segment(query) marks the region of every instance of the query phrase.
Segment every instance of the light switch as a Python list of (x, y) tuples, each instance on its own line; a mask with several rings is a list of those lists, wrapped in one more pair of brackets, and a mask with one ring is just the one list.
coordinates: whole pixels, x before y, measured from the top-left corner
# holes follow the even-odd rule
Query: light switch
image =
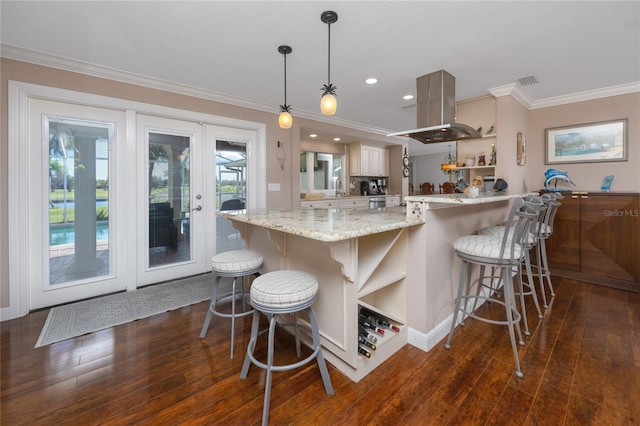
[(269, 183), (268, 186), (268, 191), (280, 191), (280, 184), (278, 183)]

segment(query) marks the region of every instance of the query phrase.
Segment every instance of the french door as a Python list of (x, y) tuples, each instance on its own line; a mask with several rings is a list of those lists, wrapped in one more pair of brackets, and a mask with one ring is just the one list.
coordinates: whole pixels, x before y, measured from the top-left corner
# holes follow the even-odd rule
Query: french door
[(213, 193), (211, 185), (206, 185), (205, 149), (204, 126), (199, 123), (138, 114), (136, 121), (137, 135), (137, 158), (142, 159), (137, 166), (137, 181), (142, 183), (137, 198), (137, 210), (139, 214), (135, 217), (137, 233), (137, 255), (138, 261), (137, 282), (139, 286), (201, 273), (207, 270), (206, 215), (212, 213), (208, 206)]
[[(217, 240), (219, 222), (215, 214), (227, 198), (240, 199), (246, 207), (263, 208), (266, 202), (264, 161), (265, 155), (265, 128), (263, 124), (18, 82), (9, 82), (9, 218), (10, 306), (7, 319), (25, 315), (28, 311), (179, 278), (210, 271), (208, 259), (219, 251), (243, 245), (235, 230), (224, 228), (224, 239)], [(220, 153), (224, 157), (225, 167), (219, 166)]]

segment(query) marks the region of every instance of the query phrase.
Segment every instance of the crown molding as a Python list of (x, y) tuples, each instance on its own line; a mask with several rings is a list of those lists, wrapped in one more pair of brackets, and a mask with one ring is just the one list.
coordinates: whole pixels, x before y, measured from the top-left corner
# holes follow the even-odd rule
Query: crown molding
[[(186, 85), (178, 84), (168, 81), (147, 76), (123, 71), (111, 68), (36, 51), (16, 47), (0, 43), (0, 57), (4, 58), (91, 76), (173, 93), (225, 104), (256, 110), (273, 114), (277, 116), (279, 109), (278, 105), (261, 102), (245, 98), (233, 96), (214, 91)], [(333, 117), (328, 117), (318, 113), (297, 109), (293, 116), (345, 127), (379, 135), (385, 135), (393, 131)]]
[(488, 89), (489, 92), (495, 97), (507, 96), (510, 95), (519, 102), (527, 109), (531, 109), (533, 102), (529, 96), (515, 83), (510, 84)]
[(573, 94), (559, 96), (546, 98), (534, 101), (515, 83), (510, 84), (489, 89), (488, 90), (493, 96), (497, 97), (510, 95), (520, 102), (525, 107), (530, 110), (556, 106), (608, 97), (640, 92), (640, 81), (630, 83), (575, 93)]
[(567, 104), (592, 100), (608, 97), (640, 92), (640, 81), (637, 82), (629, 83), (592, 90), (580, 92), (572, 94), (542, 99), (535, 101), (530, 109), (536, 109)]

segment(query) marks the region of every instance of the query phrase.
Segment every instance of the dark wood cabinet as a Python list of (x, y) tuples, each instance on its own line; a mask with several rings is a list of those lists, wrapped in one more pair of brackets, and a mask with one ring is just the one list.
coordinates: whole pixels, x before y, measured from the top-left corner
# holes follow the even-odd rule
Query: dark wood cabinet
[(553, 234), (547, 242), (547, 255), (552, 274), (640, 292), (640, 193), (598, 193), (576, 192), (566, 195), (556, 215)]

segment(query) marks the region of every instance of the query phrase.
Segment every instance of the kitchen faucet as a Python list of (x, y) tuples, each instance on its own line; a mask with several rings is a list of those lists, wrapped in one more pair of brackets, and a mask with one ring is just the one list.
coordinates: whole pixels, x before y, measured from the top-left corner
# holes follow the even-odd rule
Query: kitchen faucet
[(340, 191), (342, 184), (341, 178), (339, 176), (336, 180), (335, 187), (335, 196), (338, 197), (340, 196)]

